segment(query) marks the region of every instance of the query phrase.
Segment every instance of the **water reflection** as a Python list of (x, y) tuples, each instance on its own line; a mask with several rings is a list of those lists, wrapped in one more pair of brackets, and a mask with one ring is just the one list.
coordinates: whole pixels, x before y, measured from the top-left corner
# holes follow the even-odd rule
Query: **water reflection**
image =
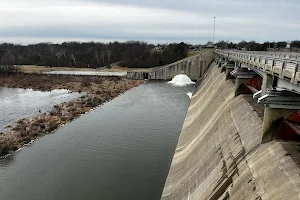
[(101, 199), (106, 200), (159, 200), (160, 198), (181, 127), (190, 101), (186, 93), (192, 90), (192, 86), (182, 87), (175, 87), (166, 83), (147, 83), (135, 88), (98, 108), (58, 129), (55, 133), (46, 136), (12, 156), (0, 162), (0, 200), (18, 200), (22, 199), (39, 200), (80, 200), (84, 199), (95, 200)]
[(73, 100), (79, 97), (84, 94), (76, 93), (71, 93), (67, 90), (55, 90), (47, 92), (35, 91), (29, 89), (7, 88), (0, 88), (0, 131), (5, 131), (5, 126), (9, 125), (13, 125), (13, 122), (23, 118), (31, 117), (51, 110), (54, 105), (67, 101)]
[(0, 161), (0, 168), (3, 169), (5, 168), (14, 162), (14, 155), (12, 154), (13, 155), (9, 155), (4, 158), (1, 158)]

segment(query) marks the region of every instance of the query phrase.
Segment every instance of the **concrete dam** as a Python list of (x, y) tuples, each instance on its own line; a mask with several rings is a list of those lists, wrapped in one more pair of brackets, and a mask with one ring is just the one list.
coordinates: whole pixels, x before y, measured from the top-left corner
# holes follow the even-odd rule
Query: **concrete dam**
[(132, 79), (137, 79), (160, 80), (171, 80), (175, 75), (182, 74), (182, 73), (188, 75), (191, 79), (196, 81), (203, 76), (203, 75), (210, 65), (212, 61), (214, 58), (214, 53), (213, 55), (214, 49), (212, 48), (205, 48), (203, 49), (202, 49), (201, 53), (178, 61), (173, 63), (162, 66), (160, 66), (152, 68), (150, 72), (129, 71), (127, 74), (127, 78)]
[[(240, 80), (229, 78), (229, 73), (226, 66), (230, 64), (230, 58), (219, 63), (221, 57), (216, 57), (216, 61), (209, 68), (199, 81), (192, 97), (170, 168), (161, 199), (166, 200), (180, 200), (219, 199), (223, 200), (230, 199), (251, 199), (256, 200), (263, 199), (300, 199), (300, 141), (295, 139), (276, 137), (263, 141), (266, 115), (266, 110), (272, 114), (267, 104), (258, 104), (253, 95), (241, 92), (237, 93), (236, 83)], [(298, 109), (297, 107), (281, 108), (280, 114), (288, 117), (287, 113)], [(271, 124), (278, 126), (283, 122), (274, 118)], [(294, 134), (298, 134), (297, 123), (293, 126)], [(242, 67), (236, 63), (234, 69), (238, 70), (236, 66)], [(281, 128), (281, 132), (287, 130)]]

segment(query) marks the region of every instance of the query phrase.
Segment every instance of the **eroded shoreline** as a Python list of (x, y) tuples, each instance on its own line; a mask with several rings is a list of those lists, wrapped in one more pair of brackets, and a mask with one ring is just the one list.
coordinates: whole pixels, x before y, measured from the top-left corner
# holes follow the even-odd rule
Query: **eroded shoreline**
[(51, 75), (29, 74), (13, 74), (15, 75), (0, 76), (0, 87), (32, 89), (42, 91), (50, 91), (56, 89), (67, 89), (73, 92), (85, 92), (85, 95), (75, 100), (58, 104), (53, 107), (52, 111), (28, 118), (18, 120), (12, 130), (5, 132), (0, 132), (0, 156), (3, 156), (22, 147), (29, 142), (52, 132), (61, 126), (67, 123), (98, 106), (114, 98), (132, 88), (140, 85), (143, 81), (131, 80), (121, 77), (82, 76), (66, 75)]

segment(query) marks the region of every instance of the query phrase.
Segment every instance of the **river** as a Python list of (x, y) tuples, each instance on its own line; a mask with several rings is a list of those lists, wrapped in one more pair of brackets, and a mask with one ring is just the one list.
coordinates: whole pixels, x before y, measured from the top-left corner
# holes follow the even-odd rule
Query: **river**
[(166, 83), (154, 82), (141, 85), (133, 89), (66, 125), (60, 128), (54, 133), (44, 137), (11, 156), (0, 160), (0, 200), (18, 200), (23, 199), (28, 200), (111, 200), (155, 200), (160, 198), (173, 154), (190, 100), (187, 93), (193, 90), (193, 86), (175, 87)]

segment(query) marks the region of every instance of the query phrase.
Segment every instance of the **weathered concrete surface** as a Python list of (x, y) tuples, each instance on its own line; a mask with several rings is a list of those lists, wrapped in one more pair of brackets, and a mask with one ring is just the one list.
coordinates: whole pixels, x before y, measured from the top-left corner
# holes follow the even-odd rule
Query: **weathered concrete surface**
[(261, 145), (262, 129), (262, 119), (257, 114), (247, 100), (241, 95), (235, 98), (234, 89), (234, 84), (229, 80), (226, 81), (225, 73), (220, 73), (220, 68), (213, 66), (201, 81), (200, 85), (193, 95), (189, 109), (182, 129), (162, 196), (162, 200), (190, 199), (188, 200), (211, 199), (300, 199), (300, 170), (298, 164), (300, 160), (299, 155), (300, 144), (275, 141)]
[(183, 73), (187, 75), (193, 80), (197, 80), (202, 77), (202, 76), (206, 71), (214, 59), (214, 49), (212, 48), (206, 48), (208, 49), (203, 49), (200, 54), (180, 60), (176, 62), (166, 65), (153, 68), (152, 68), (151, 72), (141, 72), (131, 71), (127, 72), (127, 78), (130, 79), (134, 79), (141, 80), (139, 79), (160, 80), (170, 80), (176, 75)]

